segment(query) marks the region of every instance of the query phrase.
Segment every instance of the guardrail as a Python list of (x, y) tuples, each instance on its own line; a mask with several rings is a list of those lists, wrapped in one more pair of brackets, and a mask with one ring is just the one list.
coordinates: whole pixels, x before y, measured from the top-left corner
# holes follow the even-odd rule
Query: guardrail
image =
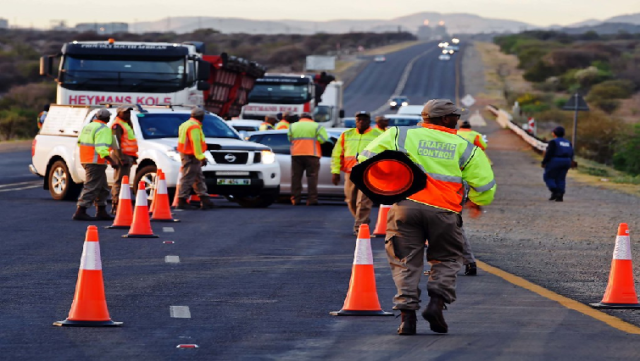
[(490, 105), (485, 108), (496, 116), (496, 121), (504, 128), (508, 128), (518, 135), (526, 142), (532, 146), (536, 151), (541, 152), (546, 151), (547, 147), (547, 143), (535, 137), (527, 132), (523, 129), (517, 124), (513, 122), (512, 115), (507, 112), (503, 110)]

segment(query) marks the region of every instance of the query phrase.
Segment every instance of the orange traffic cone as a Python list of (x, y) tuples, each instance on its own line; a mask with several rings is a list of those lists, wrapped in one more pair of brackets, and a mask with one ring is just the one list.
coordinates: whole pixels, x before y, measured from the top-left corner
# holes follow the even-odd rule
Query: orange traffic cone
[(189, 203), (193, 205), (200, 205), (201, 201), (200, 197), (198, 195), (194, 194), (195, 195), (191, 195), (189, 199)]
[(154, 188), (152, 193), (151, 194), (152, 198), (150, 207), (149, 208), (149, 213), (152, 214), (155, 210), (156, 206), (156, 202), (157, 192), (160, 174), (162, 174), (162, 170), (161, 169), (157, 169), (154, 184)]
[(180, 189), (180, 180), (182, 176), (182, 167), (181, 167), (179, 172), (178, 175), (174, 197), (172, 204), (172, 207), (176, 208), (178, 205), (178, 201), (179, 203), (178, 197)]
[(392, 316), (392, 313), (382, 311), (378, 298), (375, 279), (369, 229), (368, 225), (364, 224), (360, 226), (356, 245), (351, 278), (348, 292), (342, 310), (338, 311), (330, 312), (331, 315), (340, 316)]
[(108, 310), (105, 297), (100, 250), (98, 235), (98, 230), (96, 226), (88, 226), (80, 266), (73, 302), (67, 320), (54, 322), (53, 325), (58, 326), (120, 326), (123, 322), (115, 322), (111, 320)]
[(628, 226), (626, 223), (620, 223), (618, 230), (618, 234), (616, 238), (616, 244), (614, 249), (611, 269), (607, 288), (601, 302), (589, 304), (593, 307), (598, 308), (635, 309), (640, 308), (634, 285), (631, 248), (630, 247), (630, 240)]
[(386, 235), (387, 217), (389, 210), (393, 207), (390, 205), (380, 205), (379, 211), (378, 214), (378, 218), (375, 229), (373, 233), (375, 235)]
[(116, 212), (116, 216), (112, 225), (104, 228), (115, 229), (122, 229), (129, 228), (131, 225), (133, 217), (133, 212), (131, 200), (131, 193), (129, 185), (129, 176), (123, 176), (122, 183), (119, 195), (119, 199), (117, 208)]
[(154, 235), (151, 227), (148, 209), (148, 202), (145, 188), (144, 181), (140, 181), (139, 184), (136, 197), (136, 204), (131, 227), (128, 234), (121, 237), (126, 238), (158, 238), (158, 236)]
[(172, 218), (169, 202), (169, 198), (166, 184), (165, 175), (161, 170), (159, 173), (155, 195), (154, 203), (155, 207), (151, 220), (151, 221), (170, 222), (179, 222), (179, 220)]

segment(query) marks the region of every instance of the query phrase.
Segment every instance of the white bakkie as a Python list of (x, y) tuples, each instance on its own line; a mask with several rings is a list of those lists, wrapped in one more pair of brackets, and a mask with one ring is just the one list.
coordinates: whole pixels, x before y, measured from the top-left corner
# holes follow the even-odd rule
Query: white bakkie
[[(280, 183), (280, 168), (271, 149), (261, 144), (243, 141), (237, 132), (216, 115), (207, 113), (202, 124), (208, 149), (205, 153), (208, 163), (203, 169), (209, 193), (222, 195), (244, 207), (266, 207), (278, 199)], [(48, 189), (52, 197), (57, 200), (77, 198), (86, 173), (79, 161), (77, 142), (78, 135), (83, 126), (91, 121), (99, 107), (83, 106), (52, 105), (42, 128), (33, 142), (31, 172), (44, 178), (44, 189)], [(138, 140), (139, 150), (138, 164), (132, 168), (130, 176), (132, 189), (136, 189), (139, 181), (144, 181), (146, 189), (150, 192), (155, 182), (156, 169), (161, 168), (165, 174), (170, 193), (175, 189), (181, 164), (179, 154), (176, 150), (178, 142), (178, 127), (190, 117), (190, 109), (183, 107), (157, 106), (133, 106), (131, 117), (134, 131)], [(109, 166), (106, 170), (110, 185), (113, 181), (113, 169)], [(115, 118), (116, 105), (110, 109), (112, 122)]]

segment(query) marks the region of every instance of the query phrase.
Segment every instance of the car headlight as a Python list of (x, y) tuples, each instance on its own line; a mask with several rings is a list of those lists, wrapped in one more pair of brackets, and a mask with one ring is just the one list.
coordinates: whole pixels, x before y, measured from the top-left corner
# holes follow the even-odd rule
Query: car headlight
[(165, 152), (168, 157), (173, 160), (177, 162), (181, 162), (181, 160), (180, 153), (176, 151), (178, 150), (172, 149), (170, 149)]
[(396, 106), (397, 104), (397, 102), (393, 101), (389, 104), (392, 106)]
[(402, 106), (408, 106), (408, 102), (404, 102), (403, 101)]
[(261, 162), (264, 164), (272, 164), (275, 162), (276, 158), (275, 153), (269, 150), (262, 150), (261, 153)]

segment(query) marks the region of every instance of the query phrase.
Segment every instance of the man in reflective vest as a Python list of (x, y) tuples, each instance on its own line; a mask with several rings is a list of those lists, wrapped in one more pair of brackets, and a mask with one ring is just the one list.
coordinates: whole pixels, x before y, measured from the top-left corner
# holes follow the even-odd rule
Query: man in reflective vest
[(389, 119), (383, 116), (376, 116), (375, 121), (376, 119), (376, 128), (381, 131), (383, 132), (387, 130), (389, 125)]
[(487, 144), (484, 139), (483, 135), (471, 129), (469, 121), (464, 120), (458, 130), (457, 134), (465, 139), (474, 145), (477, 146), (483, 150), (486, 150)]
[(37, 123), (38, 129), (41, 129), (43, 125), (47, 115), (50, 108), (50, 104), (46, 104), (43, 109), (44, 110), (40, 112), (37, 117)]
[(191, 118), (179, 126), (179, 140), (177, 151), (180, 153), (182, 166), (182, 176), (180, 180), (180, 188), (178, 191), (178, 209), (190, 209), (187, 201), (193, 189), (201, 201), (201, 209), (205, 210), (213, 208), (213, 204), (210, 200), (203, 172), (202, 167), (207, 165), (207, 160), (204, 153), (207, 149), (207, 147), (202, 127), (202, 123), (206, 114), (203, 109), (197, 107), (192, 109), (191, 114)]
[(363, 151), (368, 144), (380, 135), (382, 131), (376, 128), (371, 127), (371, 119), (369, 114), (365, 112), (356, 113), (356, 127), (348, 130), (342, 133), (335, 146), (332, 153), (331, 163), (332, 183), (337, 186), (340, 181), (340, 171), (345, 172), (345, 177), (344, 188), (345, 200), (351, 213), (355, 220), (353, 233), (356, 235), (361, 224), (370, 224), (370, 214), (373, 203), (367, 196), (358, 189), (350, 179), (351, 168), (357, 164), (357, 155)]
[(301, 205), (302, 181), (302, 176), (306, 172), (308, 189), (307, 206), (313, 206), (318, 205), (318, 190), (317, 192), (320, 163), (320, 158), (322, 154), (320, 144), (327, 142), (329, 139), (325, 128), (315, 122), (310, 114), (303, 113), (300, 120), (289, 127), (288, 138), (291, 143), (291, 151), (292, 161), (291, 170), (292, 174), (291, 185), (291, 201), (293, 205)]
[(287, 112), (284, 112), (281, 117), (281, 120), (275, 125), (275, 129), (278, 130), (285, 130), (289, 129), (290, 125), (290, 120), (292, 116), (293, 115)]
[[(83, 189), (79, 197), (77, 205), (77, 209), (72, 219), (85, 221), (92, 220), (114, 220), (106, 211), (107, 199), (109, 195), (109, 188), (106, 174), (107, 162), (117, 169), (119, 165), (109, 155), (109, 150), (112, 143), (112, 130), (106, 125), (110, 118), (110, 112), (105, 109), (99, 109), (95, 115), (95, 120), (84, 126), (78, 138), (79, 154), (80, 161), (86, 173)], [(86, 211), (94, 202), (98, 211), (95, 218), (88, 215)]]
[(259, 129), (260, 131), (271, 130), (275, 130), (275, 125), (277, 121), (276, 117), (272, 115), (267, 115), (264, 122), (260, 124)]
[(385, 245), (397, 293), (394, 299), (395, 308), (402, 311), (402, 322), (398, 330), (401, 335), (416, 334), (416, 310), (420, 309), (420, 277), (423, 272), (423, 249), (426, 239), (429, 243), (428, 260), (431, 265), (431, 271), (427, 286), (430, 301), (422, 315), (430, 324), (432, 330), (439, 333), (449, 332), (442, 313), (446, 303), (452, 303), (456, 300), (455, 286), (457, 273), (461, 267), (464, 244), (461, 214), (463, 200), (465, 196), (465, 183), (470, 186), (468, 198), (477, 205), (487, 205), (492, 202), (496, 189), (496, 185), (490, 164), (483, 151), (456, 135), (455, 127), (462, 112), (448, 99), (436, 99), (427, 102), (422, 112), (423, 123), (416, 127), (391, 128), (368, 145), (357, 159), (363, 161), (386, 150), (403, 152), (426, 173), (428, 181), (424, 189), (395, 204), (389, 212)]
[(124, 106), (117, 108), (117, 116), (111, 127), (114, 139), (113, 149), (111, 153), (113, 158), (117, 160), (120, 166), (115, 172), (114, 177), (114, 182), (111, 189), (112, 201), (112, 214), (116, 213), (119, 197), (122, 179), (125, 175), (129, 176), (132, 165), (136, 163), (138, 156), (138, 146), (137, 141), (130, 118), (132, 108)]

